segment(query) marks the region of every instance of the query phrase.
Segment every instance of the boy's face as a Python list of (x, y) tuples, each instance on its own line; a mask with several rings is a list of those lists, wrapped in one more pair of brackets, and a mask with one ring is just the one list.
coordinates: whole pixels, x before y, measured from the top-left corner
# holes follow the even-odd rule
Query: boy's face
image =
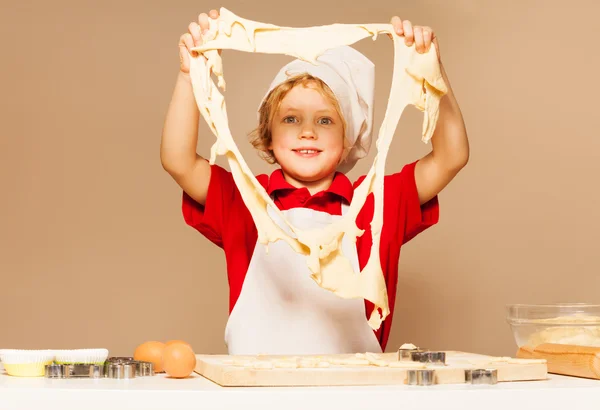
[(305, 87), (300, 85), (290, 90), (283, 99), (278, 111), (274, 116), (271, 126), (272, 142), (269, 146), (282, 169), (287, 176), (301, 182), (316, 182), (329, 176), (334, 173), (343, 154), (344, 146), (343, 121), (330, 101), (311, 85)]

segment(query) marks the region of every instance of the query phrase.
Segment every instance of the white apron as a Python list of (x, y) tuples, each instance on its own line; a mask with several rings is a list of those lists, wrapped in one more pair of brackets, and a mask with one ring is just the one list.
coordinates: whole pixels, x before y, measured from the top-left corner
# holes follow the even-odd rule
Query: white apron
[[(381, 347), (366, 318), (364, 298), (344, 299), (318, 286), (312, 279), (304, 256), (296, 253), (283, 239), (269, 245), (269, 254), (265, 250), (265, 246), (257, 242), (239, 297), (229, 317), (225, 331), (225, 341), (230, 355), (281, 354), (285, 355), (350, 353), (367, 352), (381, 353)], [(306, 208), (295, 208), (282, 212), (291, 224), (301, 229), (320, 228), (342, 217)], [(359, 272), (358, 256), (355, 243), (344, 237), (342, 243), (342, 251), (349, 259), (355, 272)], [(278, 225), (291, 235), (291, 231), (271, 208), (267, 207), (271, 216)], [(342, 204), (342, 215), (349, 206)]]

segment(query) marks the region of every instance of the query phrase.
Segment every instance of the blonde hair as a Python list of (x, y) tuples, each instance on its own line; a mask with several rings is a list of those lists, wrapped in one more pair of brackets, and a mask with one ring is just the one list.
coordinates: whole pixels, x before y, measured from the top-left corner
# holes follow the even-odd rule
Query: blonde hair
[(277, 112), (284, 98), (290, 90), (299, 85), (306, 87), (310, 85), (314, 85), (316, 90), (331, 102), (338, 114), (342, 120), (343, 128), (343, 134), (345, 137), (346, 129), (345, 121), (338, 101), (333, 92), (326, 83), (320, 79), (309, 74), (305, 73), (294, 76), (289, 78), (269, 92), (259, 109), (259, 122), (258, 127), (249, 134), (250, 143), (258, 150), (260, 156), (270, 164), (275, 164), (277, 161), (272, 150), (268, 149), (272, 141), (271, 127), (273, 118)]

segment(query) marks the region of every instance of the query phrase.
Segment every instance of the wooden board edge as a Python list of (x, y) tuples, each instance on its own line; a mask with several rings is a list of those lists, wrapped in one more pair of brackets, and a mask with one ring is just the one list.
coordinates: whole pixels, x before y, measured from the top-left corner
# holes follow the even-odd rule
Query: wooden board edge
[(546, 343), (534, 347), (526, 346), (519, 349), (519, 354), (524, 356), (529, 354), (532, 358), (543, 359), (547, 360), (548, 373), (590, 379), (600, 380), (600, 348), (574, 345), (554, 344)]

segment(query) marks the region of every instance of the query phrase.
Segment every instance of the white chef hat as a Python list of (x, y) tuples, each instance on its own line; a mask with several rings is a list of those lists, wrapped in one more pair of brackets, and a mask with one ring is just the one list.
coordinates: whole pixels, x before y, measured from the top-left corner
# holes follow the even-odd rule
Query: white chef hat
[(318, 78), (328, 85), (338, 100), (346, 125), (346, 138), (351, 148), (346, 157), (338, 166), (338, 171), (346, 173), (352, 169), (358, 160), (368, 155), (372, 139), (374, 94), (375, 80), (374, 64), (365, 56), (350, 46), (341, 46), (327, 50), (317, 58), (317, 65), (298, 59), (293, 61), (282, 67), (272, 82), (259, 107), (273, 89), (290, 77), (306, 73)]

